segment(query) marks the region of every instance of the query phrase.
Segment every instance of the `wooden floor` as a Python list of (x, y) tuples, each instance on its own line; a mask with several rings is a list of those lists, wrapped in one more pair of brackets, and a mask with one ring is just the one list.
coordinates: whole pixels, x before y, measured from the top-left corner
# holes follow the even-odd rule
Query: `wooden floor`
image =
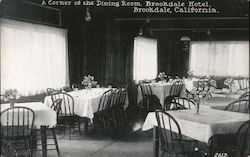
[[(144, 132), (145, 131), (141, 131), (141, 127), (144, 121), (145, 116), (139, 116), (133, 117), (130, 121), (129, 126), (122, 130), (122, 132), (119, 132), (113, 135), (104, 132), (100, 130), (92, 130), (91, 128), (87, 134), (83, 133), (81, 136), (78, 132), (74, 133), (71, 140), (69, 140), (69, 136), (65, 135), (57, 134), (57, 136), (61, 157), (153, 157), (153, 148), (152, 137), (153, 135), (152, 130)], [(48, 154), (49, 157), (56, 157), (57, 155), (56, 151), (49, 151)], [(35, 156), (42, 157), (41, 152), (35, 152)]]

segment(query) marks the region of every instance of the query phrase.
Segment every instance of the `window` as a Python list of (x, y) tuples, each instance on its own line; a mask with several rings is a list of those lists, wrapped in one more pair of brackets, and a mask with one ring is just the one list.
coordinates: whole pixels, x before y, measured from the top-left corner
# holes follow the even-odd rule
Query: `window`
[(0, 31), (1, 33), (0, 37), (1, 65), (1, 92), (4, 89), (13, 88), (17, 89), (22, 95), (31, 95), (40, 93), (44, 91), (47, 87), (56, 88), (60, 88), (64, 86), (69, 84), (68, 73), (67, 41), (67, 34), (66, 30), (47, 26), (23, 22), (12, 20), (5, 19), (1, 19)]
[(224, 77), (232, 76), (236, 76), (249, 77), (249, 42), (247, 41), (215, 41), (207, 42), (203, 41), (205, 42), (191, 42), (190, 65), (190, 69), (194, 71), (194, 75), (201, 76), (207, 75), (218, 76), (226, 76)]
[(149, 79), (155, 79), (157, 75), (157, 40), (153, 39), (150, 39), (142, 37), (136, 37), (134, 41), (134, 45), (133, 72), (133, 77), (136, 83), (140, 80)]

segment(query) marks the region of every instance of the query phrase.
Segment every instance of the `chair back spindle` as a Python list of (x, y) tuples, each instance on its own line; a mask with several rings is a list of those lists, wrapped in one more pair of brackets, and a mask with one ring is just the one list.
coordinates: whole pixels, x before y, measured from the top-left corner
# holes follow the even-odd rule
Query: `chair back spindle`
[(224, 110), (236, 112), (245, 113), (250, 113), (249, 102), (249, 100), (237, 100), (231, 103), (227, 106), (224, 108)]
[(171, 115), (166, 112), (157, 110), (155, 113), (157, 121), (159, 131), (161, 142), (161, 149), (170, 154), (180, 155), (184, 155), (183, 149), (184, 151), (182, 140), (182, 136), (180, 127), (178, 123)]

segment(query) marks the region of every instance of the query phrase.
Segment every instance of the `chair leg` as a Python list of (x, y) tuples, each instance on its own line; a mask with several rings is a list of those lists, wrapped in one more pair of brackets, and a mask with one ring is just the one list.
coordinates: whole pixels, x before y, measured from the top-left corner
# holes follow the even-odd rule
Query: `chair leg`
[(55, 128), (53, 126), (52, 131), (52, 133), (55, 144), (56, 149), (58, 156), (59, 157), (60, 157), (60, 154), (57, 140), (55, 132)]
[[(79, 134), (81, 134), (81, 133), (80, 120), (79, 118), (77, 123), (78, 123)], [(87, 122), (87, 124), (88, 124), (88, 123)]]
[(40, 131), (41, 129), (41, 135), (42, 147), (42, 151), (43, 157), (47, 157), (47, 138), (46, 127), (45, 126), (41, 126)]
[(69, 138), (71, 141), (71, 136), (72, 124), (70, 122), (69, 127)]
[(140, 114), (142, 112), (143, 104), (144, 104), (144, 100), (143, 100), (139, 102), (140, 110)]
[(114, 111), (112, 111), (112, 119), (114, 120), (112, 120), (114, 124), (114, 128), (117, 129), (118, 127), (117, 126), (116, 117)]
[(107, 126), (104, 115), (102, 118), (103, 126), (104, 124), (104, 129), (107, 129)]
[(30, 145), (30, 143), (29, 139), (25, 139), (25, 147), (24, 145), (25, 149), (24, 147), (25, 150), (26, 148), (27, 156), (32, 157), (32, 153)]
[(123, 107), (119, 107), (118, 111), (120, 118), (121, 126), (125, 127), (126, 122), (124, 113), (125, 113), (122, 108)]

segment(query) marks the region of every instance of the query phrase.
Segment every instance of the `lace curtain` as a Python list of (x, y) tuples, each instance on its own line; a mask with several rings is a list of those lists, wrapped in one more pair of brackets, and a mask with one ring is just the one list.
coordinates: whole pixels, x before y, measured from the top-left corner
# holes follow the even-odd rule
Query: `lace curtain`
[(1, 35), (0, 34), (1, 68), (1, 93), (3, 89), (14, 88), (18, 90), (23, 96), (38, 94), (45, 91), (45, 89), (49, 87), (54, 88), (60, 88), (64, 86), (69, 84), (68, 71), (67, 41), (67, 31), (63, 29), (47, 26), (29, 23), (6, 19), (1, 19), (0, 29)]
[(224, 76), (222, 77), (236, 76), (249, 77), (249, 41), (215, 41), (207, 42), (209, 41), (203, 42), (191, 42), (190, 65), (190, 69), (194, 71), (194, 75), (201, 76), (207, 75), (214, 76)]
[(158, 69), (157, 68), (157, 40), (153, 39), (146, 38), (142, 37), (136, 37), (134, 40), (134, 46), (133, 65), (133, 78), (136, 83), (141, 80), (148, 79), (154, 79), (156, 78)]

